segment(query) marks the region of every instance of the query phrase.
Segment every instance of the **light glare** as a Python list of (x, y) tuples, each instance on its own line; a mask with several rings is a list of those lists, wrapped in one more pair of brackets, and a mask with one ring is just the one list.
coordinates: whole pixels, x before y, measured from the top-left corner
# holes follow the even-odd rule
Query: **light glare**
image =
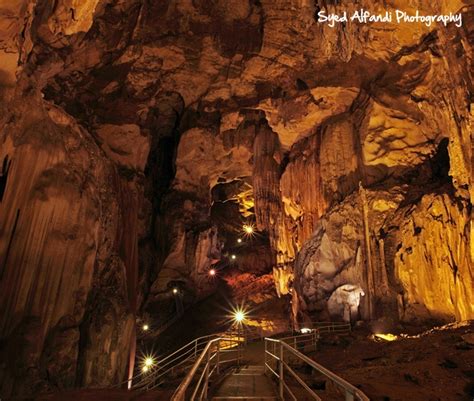
[(145, 366), (149, 367), (153, 365), (154, 363), (153, 359), (151, 357), (147, 357), (144, 362)]
[(390, 333), (378, 333), (374, 334), (375, 337), (386, 341), (394, 341), (398, 339), (398, 336)]
[(149, 328), (148, 324), (144, 324), (142, 328), (144, 332), (145, 331), (148, 331), (149, 329)]
[(241, 323), (245, 318), (245, 313), (243, 311), (239, 310), (235, 312), (234, 317), (235, 321), (239, 323)]
[(244, 233), (248, 235), (252, 235), (254, 232), (254, 227), (252, 225), (246, 224), (244, 226), (243, 224), (243, 229)]

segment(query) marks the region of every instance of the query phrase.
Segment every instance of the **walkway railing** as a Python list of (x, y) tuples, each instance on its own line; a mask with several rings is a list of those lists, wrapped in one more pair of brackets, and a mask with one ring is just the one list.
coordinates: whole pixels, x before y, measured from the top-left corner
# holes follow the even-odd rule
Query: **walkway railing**
[[(202, 352), (209, 341), (219, 337), (232, 338), (241, 337), (245, 343), (256, 340), (263, 340), (266, 335), (271, 335), (273, 326), (269, 325), (255, 326), (242, 325), (238, 330), (228, 331), (224, 333), (217, 333), (210, 335), (197, 338), (163, 358), (155, 361), (154, 367), (152, 367), (146, 372), (139, 371), (131, 380), (133, 389), (151, 390), (163, 383), (164, 379), (178, 372), (189, 368)], [(129, 379), (115, 386), (119, 387), (129, 382)], [(284, 323), (278, 322), (281, 326)]]
[[(337, 375), (311, 359), (292, 346), (295, 343), (298, 348), (298, 344), (315, 345), (317, 340), (310, 337), (313, 333), (297, 336), (296, 341), (291, 338), (279, 339), (265, 338), (265, 371), (276, 377), (279, 383), (279, 395), (282, 400), (285, 399), (285, 394), (289, 394), (294, 401), (298, 400), (291, 388), (288, 384), (286, 378), (289, 373), (313, 399), (320, 401), (321, 399), (315, 391), (309, 387), (305, 381), (300, 377), (290, 365), (290, 358), (293, 362), (295, 359), (308, 365), (325, 376), (330, 380), (344, 392), (346, 401), (352, 401), (356, 400), (363, 401), (370, 401), (368, 397), (361, 391)], [(297, 337), (307, 337), (306, 340), (300, 339)]]
[[(183, 381), (172, 396), (171, 401), (183, 401), (206, 400), (207, 396), (210, 378), (215, 374), (219, 376), (221, 364), (233, 362), (238, 364), (242, 357), (242, 350), (243, 338), (239, 337), (219, 337), (209, 341), (195, 362)], [(235, 356), (225, 357), (230, 353), (235, 353)]]
[(156, 388), (162, 383), (162, 379), (166, 376), (174, 373), (180, 369), (184, 369), (193, 363), (202, 352), (209, 341), (219, 337), (220, 333), (197, 338), (165, 357), (156, 361), (155, 363), (155, 367), (148, 372), (139, 374), (140, 380), (131, 386), (134, 389), (143, 389), (150, 390)]
[[(202, 355), (206, 352), (211, 352), (210, 359), (218, 358), (217, 370), (220, 364), (233, 361), (240, 361), (242, 356), (242, 347), (249, 341), (264, 339), (268, 335), (272, 333), (272, 326), (251, 326), (243, 325), (237, 330), (214, 334), (197, 338), (163, 358), (155, 361), (153, 366), (146, 372), (139, 371), (132, 379), (132, 389), (150, 390), (155, 388), (178, 373), (183, 374), (190, 369), (188, 376), (193, 372), (193, 367), (199, 362)], [(302, 352), (316, 351), (317, 342), (321, 333), (336, 333), (340, 334), (350, 332), (351, 328), (350, 324), (341, 322), (313, 322), (311, 326), (311, 332), (282, 338), (278, 340)], [(234, 359), (227, 360), (220, 357), (228, 351), (238, 353)], [(267, 358), (271, 350), (267, 348), (269, 338), (265, 340), (265, 364), (268, 368)], [(210, 343), (214, 344), (209, 350), (205, 351)], [(208, 382), (210, 374), (204, 380)], [(276, 335), (278, 331), (273, 330)], [(275, 354), (275, 348), (272, 353)]]
[[(286, 343), (294, 348), (303, 352), (307, 352), (316, 351), (317, 347), (317, 343), (320, 337), (319, 332), (316, 330), (306, 334), (302, 334), (280, 338), (278, 340)], [(265, 340), (265, 350), (268, 343)], [(266, 361), (266, 353), (265, 351), (265, 363)]]
[(311, 329), (317, 329), (321, 333), (332, 333), (341, 334), (350, 333), (351, 331), (351, 324), (346, 322), (311, 322)]

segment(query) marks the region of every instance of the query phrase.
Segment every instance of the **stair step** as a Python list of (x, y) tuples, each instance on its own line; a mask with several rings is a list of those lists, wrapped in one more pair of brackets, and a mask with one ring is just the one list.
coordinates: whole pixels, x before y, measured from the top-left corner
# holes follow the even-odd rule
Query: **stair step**
[(245, 372), (248, 373), (253, 373), (253, 372), (257, 373), (261, 373), (265, 371), (265, 367), (263, 366), (248, 366), (246, 367), (242, 367), (236, 370), (237, 373)]
[(228, 396), (230, 397), (224, 396), (217, 396), (219, 397), (214, 397), (210, 400), (213, 401), (226, 401), (224, 400), (233, 401), (264, 401), (277, 401), (279, 397), (273, 396)]
[(249, 366), (245, 367), (242, 367), (225, 378), (213, 396), (212, 400), (216, 401), (223, 400), (243, 401), (247, 400), (252, 401), (277, 401), (276, 390), (272, 382), (265, 376), (263, 367), (259, 366)]

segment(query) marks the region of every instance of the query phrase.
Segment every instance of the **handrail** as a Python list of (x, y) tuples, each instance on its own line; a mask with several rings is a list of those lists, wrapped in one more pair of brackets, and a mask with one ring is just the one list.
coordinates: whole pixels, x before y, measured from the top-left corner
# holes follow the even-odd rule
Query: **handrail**
[(120, 386), (131, 381), (133, 389), (142, 388), (148, 390), (154, 389), (160, 385), (160, 379), (166, 375), (189, 362), (194, 361), (203, 350), (211, 338), (212, 339), (224, 336), (228, 338), (237, 338), (247, 342), (256, 338), (264, 339), (263, 333), (259, 332), (257, 336), (252, 337), (253, 333), (257, 332), (258, 328), (251, 326), (244, 326), (238, 331), (232, 332), (216, 333), (199, 337), (195, 339), (156, 362), (156, 367), (147, 372), (140, 371), (129, 380), (119, 384)]
[(314, 329), (318, 329), (320, 333), (334, 332), (339, 333), (350, 333), (352, 328), (350, 323), (346, 322), (311, 322), (312, 328)]
[[(263, 326), (258, 326), (242, 325), (239, 329), (233, 332), (217, 333), (199, 337), (193, 340), (176, 350), (155, 362), (155, 367), (146, 372), (139, 370), (133, 377), (117, 384), (113, 387), (119, 387), (130, 382), (132, 388), (150, 390), (155, 388), (162, 383), (161, 379), (166, 375), (189, 363), (194, 362), (207, 344), (209, 340), (221, 336), (241, 339), (246, 343), (253, 340), (259, 339), (263, 340), (264, 338), (272, 330), (268, 329), (273, 325)], [(135, 366), (139, 367), (138, 362)]]
[(279, 341), (284, 342), (292, 346), (296, 349), (304, 349), (309, 346), (313, 347), (315, 351), (316, 349), (318, 341), (320, 337), (319, 332), (317, 330), (306, 334), (302, 334), (291, 336), (280, 338), (278, 338)]
[(319, 330), (320, 333), (350, 333), (352, 329), (350, 322), (328, 322), (314, 321), (310, 321), (300, 325), (303, 326), (302, 329), (306, 328), (310, 330)]
[[(288, 385), (285, 381), (285, 369), (290, 373), (309, 394), (312, 397), (316, 400), (322, 400), (289, 365), (287, 357), (291, 355), (315, 369), (332, 381), (345, 391), (345, 401), (352, 401), (356, 400), (363, 401), (370, 401), (368, 397), (360, 390), (333, 372), (314, 361), (284, 341), (292, 338), (291, 337), (284, 339), (279, 339), (265, 338), (265, 372), (269, 371), (273, 375), (277, 377), (279, 381), (279, 394), (281, 399), (284, 399), (284, 394), (285, 390), (292, 396), (293, 400), (297, 400), (295, 396)], [(267, 356), (274, 360), (276, 365), (274, 369), (267, 361)]]
[[(198, 401), (206, 400), (208, 391), (209, 379), (214, 373), (219, 374), (221, 364), (229, 362), (239, 362), (241, 358), (241, 352), (240, 347), (243, 342), (241, 338), (219, 337), (209, 341), (189, 371), (185, 378), (181, 383), (172, 396), (171, 401), (186, 401), (186, 393), (195, 377), (200, 367), (204, 368), (194, 385), (194, 390), (188, 400), (194, 401), (199, 394)], [(221, 342), (229, 344), (236, 344), (237, 358), (233, 359), (222, 360), (220, 354), (225, 351), (229, 351), (227, 348), (222, 346)], [(211, 369), (211, 365), (214, 360), (215, 362)]]
[(139, 376), (142, 376), (142, 379), (133, 385), (133, 388), (140, 388), (153, 389), (159, 385), (159, 379), (173, 370), (189, 361), (194, 360), (202, 350), (202, 347), (208, 343), (209, 339), (218, 337), (221, 333), (217, 333), (196, 338), (170, 354), (156, 362), (157, 367), (147, 374), (145, 373), (140, 373)]

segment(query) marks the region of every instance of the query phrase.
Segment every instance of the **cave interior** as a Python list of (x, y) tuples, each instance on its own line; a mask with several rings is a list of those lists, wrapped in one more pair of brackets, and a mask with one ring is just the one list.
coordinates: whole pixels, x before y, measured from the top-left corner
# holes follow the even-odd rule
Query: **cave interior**
[[(45, 401), (120, 400), (182, 400), (173, 395), (187, 372), (176, 370), (148, 392), (133, 391), (131, 376), (139, 383), (155, 362), (197, 338), (238, 329), (266, 337), (319, 332), (318, 349), (309, 356), (346, 379), (372, 400), (471, 400), (474, 395), (474, 222), (473, 218), (474, 142), (474, 3), (470, 0), (375, 0), (0, 0), (0, 399)], [(375, 13), (402, 11), (432, 15), (458, 13), (463, 23), (340, 22), (331, 27), (317, 20), (321, 10), (340, 15), (360, 9)], [(325, 401), (345, 398), (309, 369), (303, 378)], [(350, 328), (350, 333), (323, 335), (321, 323)]]

